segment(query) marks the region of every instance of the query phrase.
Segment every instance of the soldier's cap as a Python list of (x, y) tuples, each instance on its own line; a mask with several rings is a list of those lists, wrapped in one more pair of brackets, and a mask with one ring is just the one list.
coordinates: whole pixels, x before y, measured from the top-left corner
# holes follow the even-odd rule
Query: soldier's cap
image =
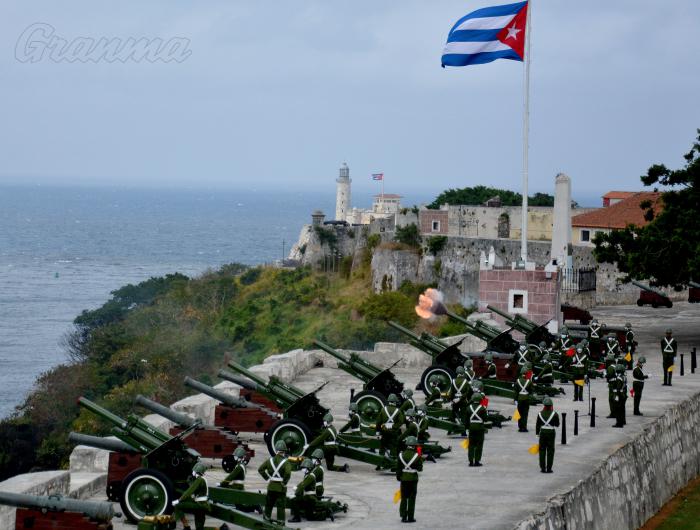
[(327, 412), (323, 417), (323, 421), (327, 423), (331, 423), (335, 420), (330, 412)]
[(313, 464), (311, 460), (309, 458), (305, 458), (302, 462), (300, 467), (303, 469), (311, 469), (313, 468)]
[(550, 407), (553, 406), (553, 402), (551, 398), (551, 397), (548, 396), (543, 399), (543, 405), (546, 406)]
[(672, 330), (673, 329), (670, 328), (666, 329), (666, 334), (672, 334)]
[(580, 341), (581, 344), (586, 345), (588, 344), (588, 339), (584, 338)]
[(414, 436), (408, 436), (405, 441), (406, 445), (410, 447), (412, 447), (418, 445), (418, 441), (416, 437)]
[(470, 368), (473, 366), (473, 362), (470, 358), (465, 361), (464, 366)]
[(542, 358), (543, 361), (550, 361), (550, 355), (548, 354), (544, 354)]
[(625, 327), (630, 328), (631, 328), (631, 323), (627, 322), (625, 325)]
[(478, 403), (484, 398), (482, 398), (480, 393), (474, 393), (471, 398), (470, 401), (472, 403)]
[(286, 444), (284, 440), (278, 440), (275, 444), (275, 451), (278, 452), (287, 452), (288, 449)]
[(246, 457), (247, 453), (245, 449), (240, 446), (235, 449), (233, 454), (234, 458), (241, 459)]
[(405, 415), (408, 416), (414, 416), (416, 415), (416, 411), (414, 408), (410, 408), (406, 410)]
[(493, 354), (489, 353), (486, 353), (484, 357), (486, 361), (492, 361), (493, 359)]
[(476, 390), (482, 390), (483, 388), (483, 384), (480, 380), (477, 380), (473, 381), (471, 386)]
[(540, 341), (539, 345), (537, 345), (541, 348), (546, 348), (546, 344), (545, 341)]
[(576, 352), (578, 353), (582, 353), (583, 351), (583, 347), (580, 345), (579, 344), (576, 348)]
[(640, 364), (645, 364), (646, 362), (646, 358), (644, 356), (640, 356), (638, 359), (637, 363)]
[(349, 410), (355, 412), (358, 410), (358, 407), (356, 402), (351, 402), (349, 405)]
[(568, 327), (564, 325), (564, 326), (561, 327), (561, 331), (560, 332), (564, 334), (568, 333)]
[(525, 375), (529, 370), (530, 369), (526, 366), (523, 366), (520, 371), (521, 376), (522, 375)]
[(198, 475), (202, 475), (206, 472), (207, 468), (207, 466), (203, 463), (199, 461), (193, 466), (192, 472)]
[(393, 393), (388, 396), (388, 402), (394, 404), (399, 402), (399, 399), (397, 395)]
[(408, 397), (412, 397), (413, 393), (413, 390), (409, 388), (405, 388), (402, 392), (404, 392), (402, 393)]
[(594, 318), (591, 320), (591, 324), (596, 323), (598, 323), (598, 320), (595, 318)]
[(417, 406), (417, 411), (422, 412), (427, 412), (427, 407), (425, 404), (421, 404)]
[(311, 455), (314, 459), (320, 460), (324, 458), (324, 454), (322, 449), (318, 448), (314, 450)]
[(464, 367), (460, 366), (459, 365), (456, 369), (456, 373), (459, 374), (464, 374), (465, 372)]
[(621, 364), (617, 364), (615, 368), (616, 371), (619, 372), (624, 372), (625, 370), (625, 366)]

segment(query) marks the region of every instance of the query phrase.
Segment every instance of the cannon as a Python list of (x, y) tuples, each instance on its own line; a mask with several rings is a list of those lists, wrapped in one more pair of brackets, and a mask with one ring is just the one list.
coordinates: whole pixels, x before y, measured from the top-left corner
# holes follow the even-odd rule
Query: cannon
[(554, 341), (556, 337), (546, 328), (547, 323), (540, 325), (520, 315), (512, 315), (488, 304), (486, 308), (497, 314), (503, 318), (507, 326), (520, 332), (524, 335), (527, 343), (534, 344), (538, 344), (542, 341), (548, 344)]
[[(200, 454), (186, 445), (184, 439), (198, 426), (197, 422), (174, 437), (152, 426), (133, 414), (124, 419), (82, 396), (78, 401), (80, 406), (92, 412), (112, 425), (111, 433), (125, 444), (133, 448), (140, 458), (140, 467), (131, 471), (120, 483), (119, 503), (124, 514), (130, 521), (135, 523), (147, 516), (165, 515), (172, 512), (172, 501), (180, 496), (188, 487), (188, 479), (194, 464), (200, 459)], [(265, 529), (271, 530), (280, 527), (247, 513), (236, 510), (233, 506), (259, 506), (265, 503), (265, 494), (214, 487), (209, 487), (209, 496), (213, 517), (248, 528)], [(104, 448), (109, 442), (97, 440)], [(90, 441), (84, 434), (77, 439)]]
[[(268, 381), (234, 361), (229, 361), (228, 366), (249, 380), (248, 386), (278, 404), (283, 411), (282, 417), (265, 432), (264, 438), (270, 454), (274, 454), (274, 445), (279, 440), (285, 441), (291, 456), (302, 456), (308, 443), (323, 430), (323, 417), (330, 410), (322, 405), (316, 395), (327, 383), (323, 384), (311, 392), (306, 392), (290, 384), (285, 383), (275, 376), (270, 376)], [(384, 468), (395, 468), (396, 463), (394, 459), (373, 453), (363, 448), (353, 440), (338, 436), (338, 455)], [(221, 369), (217, 375), (226, 380), (231, 374)], [(234, 376), (234, 381), (240, 379)]]
[(688, 302), (692, 303), (696, 303), (700, 302), (700, 283), (695, 282), (693, 281), (689, 281), (689, 291)]
[[(45, 515), (49, 513), (66, 514), (60, 521), (61, 528), (68, 528), (71, 522), (77, 523), (84, 517), (100, 522), (109, 523), (115, 517), (121, 517), (121, 513), (114, 511), (112, 503), (108, 502), (99, 502), (78, 500), (64, 497), (60, 495), (38, 496), (5, 492), (0, 492), (0, 505), (12, 506)], [(28, 521), (23, 525), (24, 515), (18, 510), (16, 528), (29, 528), (42, 526), (40, 522), (35, 520), (33, 524)]]
[(215, 426), (228, 430), (235, 434), (242, 432), (266, 432), (278, 418), (278, 413), (269, 409), (265, 406), (238, 398), (193, 379), (186, 376), (183, 384), (216, 400), (221, 404), (216, 406), (214, 422)]
[(640, 288), (640, 294), (636, 303), (640, 307), (644, 305), (650, 305), (654, 308), (661, 306), (671, 308), (673, 304), (669, 297), (662, 291), (643, 283), (632, 280), (631, 283)]
[(254, 455), (254, 451), (240, 441), (236, 435), (219, 427), (203, 424), (201, 420), (173, 410), (138, 394), (134, 403), (173, 422), (175, 426), (170, 429), (170, 434), (175, 436), (187, 428), (192, 430), (187, 439), (187, 445), (195, 450), (205, 457), (222, 459), (222, 466), (226, 472), (231, 472), (235, 466), (232, 456), (233, 451), (239, 446), (243, 447), (251, 459)]

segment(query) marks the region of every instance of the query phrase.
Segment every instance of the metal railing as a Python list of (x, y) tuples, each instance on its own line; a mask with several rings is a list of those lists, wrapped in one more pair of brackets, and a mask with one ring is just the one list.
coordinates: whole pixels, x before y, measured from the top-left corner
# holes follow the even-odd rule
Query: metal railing
[(561, 292), (572, 292), (576, 293), (594, 291), (596, 290), (596, 272), (595, 268), (563, 268), (561, 271)]

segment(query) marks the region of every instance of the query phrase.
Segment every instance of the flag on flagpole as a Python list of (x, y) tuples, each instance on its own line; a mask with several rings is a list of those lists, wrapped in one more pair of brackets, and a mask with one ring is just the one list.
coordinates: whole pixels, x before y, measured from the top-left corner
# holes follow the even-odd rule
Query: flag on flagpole
[(372, 174), (372, 180), (377, 181), (382, 181), (384, 176), (384, 174), (382, 173), (374, 173), (376, 174)]
[(625, 361), (630, 362), (632, 360), (631, 353), (630, 354), (629, 350), (624, 358)]
[(529, 453), (534, 455), (535, 454), (539, 453), (539, 444), (535, 444), (528, 449)]
[(528, 1), (505, 5), (482, 8), (466, 15), (456, 22), (449, 33), (442, 57), (442, 66), (465, 66), (475, 64), (484, 64), (499, 59), (509, 59), (523, 62), (525, 55), (525, 41), (528, 5)]
[(394, 493), (393, 502), (394, 504), (398, 503), (401, 499), (401, 490), (399, 489)]
[(515, 421), (517, 421), (522, 418), (521, 417), (520, 413), (518, 409), (517, 408), (512, 416), (512, 419)]
[(461, 447), (465, 450), (467, 450), (469, 446), (469, 439), (464, 439), (460, 444)]

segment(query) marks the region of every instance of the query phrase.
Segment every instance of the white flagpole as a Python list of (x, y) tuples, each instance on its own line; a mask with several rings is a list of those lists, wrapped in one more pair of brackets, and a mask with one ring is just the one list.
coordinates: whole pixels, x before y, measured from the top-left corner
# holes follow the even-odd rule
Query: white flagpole
[(525, 264), (527, 261), (528, 203), (528, 175), (529, 127), (529, 84), (530, 62), (531, 22), (532, 6), (533, 0), (529, 0), (527, 8), (526, 25), (525, 59), (524, 72), (524, 94), (523, 117), (523, 158), (522, 181), (522, 211), (521, 234), (521, 259)]

